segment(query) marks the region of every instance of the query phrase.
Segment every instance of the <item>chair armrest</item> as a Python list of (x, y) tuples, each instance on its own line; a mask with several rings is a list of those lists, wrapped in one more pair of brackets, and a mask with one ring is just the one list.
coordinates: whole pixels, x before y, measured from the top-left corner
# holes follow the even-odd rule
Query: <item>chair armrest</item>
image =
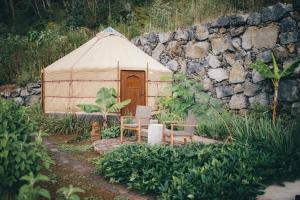
[(199, 125), (195, 125), (181, 124), (171, 124), (171, 127), (196, 127)]
[(163, 121), (163, 124), (178, 124), (183, 122), (173, 121)]

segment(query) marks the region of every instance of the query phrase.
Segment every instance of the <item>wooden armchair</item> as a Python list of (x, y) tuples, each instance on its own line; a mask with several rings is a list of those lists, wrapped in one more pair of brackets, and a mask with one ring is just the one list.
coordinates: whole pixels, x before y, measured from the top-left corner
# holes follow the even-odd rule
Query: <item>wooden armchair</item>
[[(164, 144), (166, 141), (166, 137), (169, 137), (170, 145), (173, 146), (174, 144), (174, 138), (176, 137), (180, 137), (184, 138), (184, 143), (188, 142), (187, 141), (187, 139), (193, 140), (194, 133), (197, 126), (197, 121), (195, 116), (190, 112), (189, 113), (184, 124), (176, 123), (177, 122), (172, 122), (166, 123), (166, 121), (164, 125), (163, 136), (163, 140)], [(167, 129), (165, 125), (169, 124), (171, 125), (171, 129)], [(177, 127), (180, 127), (184, 129), (182, 130), (173, 130)]]
[[(123, 134), (124, 130), (132, 130), (136, 132), (136, 138), (139, 143), (141, 140), (141, 129), (144, 128), (148, 128), (148, 126), (150, 122), (151, 116), (151, 112), (152, 110), (150, 106), (137, 106), (136, 112), (135, 116), (121, 116), (121, 134), (120, 138), (121, 144), (123, 141)], [(129, 123), (125, 121), (127, 120), (131, 120), (131, 122)]]

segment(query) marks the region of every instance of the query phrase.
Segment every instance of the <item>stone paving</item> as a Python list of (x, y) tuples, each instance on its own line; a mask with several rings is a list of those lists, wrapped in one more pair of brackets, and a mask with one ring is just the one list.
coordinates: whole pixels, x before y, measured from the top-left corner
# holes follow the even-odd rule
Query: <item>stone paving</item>
[[(120, 140), (120, 138), (112, 138), (110, 139), (106, 139), (98, 140), (93, 143), (94, 149), (97, 152), (101, 154), (104, 154), (111, 151), (115, 149), (121, 145)], [(218, 143), (218, 141), (211, 139), (199, 136), (194, 136), (194, 142), (200, 142), (198, 143), (209, 144)], [(135, 137), (126, 137), (125, 142), (124, 140), (123, 144), (136, 144)], [(177, 146), (179, 146), (183, 144), (183, 139), (179, 138), (178, 137), (175, 141), (174, 145)], [(142, 142), (146, 144), (147, 140), (144, 136)]]

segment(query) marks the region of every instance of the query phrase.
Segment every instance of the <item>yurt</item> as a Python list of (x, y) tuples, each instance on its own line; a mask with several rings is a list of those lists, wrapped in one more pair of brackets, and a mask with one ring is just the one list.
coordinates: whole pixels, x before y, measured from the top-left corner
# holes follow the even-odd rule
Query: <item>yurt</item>
[(122, 110), (123, 114), (126, 112), (135, 113), (135, 109), (137, 105), (147, 105), (152, 106), (154, 110), (157, 97), (169, 96), (171, 92), (167, 89), (172, 83), (172, 72), (164, 66), (134, 45), (120, 33), (111, 28), (107, 28), (98, 34), (93, 38), (81, 46), (42, 70), (42, 102), (44, 113), (81, 113), (80, 109), (76, 106), (79, 104), (94, 104), (97, 92), (101, 87), (114, 88), (117, 92), (117, 98), (119, 102), (126, 99), (131, 99), (131, 103), (126, 108)]

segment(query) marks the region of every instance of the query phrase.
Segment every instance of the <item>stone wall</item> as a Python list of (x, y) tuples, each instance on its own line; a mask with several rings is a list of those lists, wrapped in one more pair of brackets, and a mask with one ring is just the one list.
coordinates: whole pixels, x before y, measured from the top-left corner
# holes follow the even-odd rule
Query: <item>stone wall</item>
[(41, 86), (40, 81), (38, 81), (34, 83), (29, 83), (24, 87), (17, 87), (15, 86), (5, 87), (0, 90), (0, 97), (2, 98), (9, 99), (13, 99), (17, 104), (22, 105), (33, 105), (40, 102)]
[[(248, 66), (258, 58), (262, 59), (271, 66), (272, 64), (271, 52), (273, 52), (281, 66), (286, 66), (300, 56), (300, 36), (299, 32), (300, 24), (300, 17), (298, 12), (294, 10), (292, 5), (279, 3), (263, 9), (259, 12), (247, 13), (241, 13), (229, 16), (223, 16), (212, 22), (179, 29), (173, 32), (157, 33), (149, 33), (132, 39), (132, 42), (145, 52), (165, 65), (174, 72), (183, 72), (190, 76), (196, 75), (201, 77), (205, 91), (215, 97), (219, 98), (233, 110), (243, 112), (248, 109), (251, 105), (257, 104), (268, 105), (272, 104), (273, 92), (272, 84), (270, 80), (266, 80)], [(282, 81), (280, 85), (280, 90), (279, 99), (283, 108), (292, 109), (293, 114), (300, 113), (300, 67), (292, 76)]]

